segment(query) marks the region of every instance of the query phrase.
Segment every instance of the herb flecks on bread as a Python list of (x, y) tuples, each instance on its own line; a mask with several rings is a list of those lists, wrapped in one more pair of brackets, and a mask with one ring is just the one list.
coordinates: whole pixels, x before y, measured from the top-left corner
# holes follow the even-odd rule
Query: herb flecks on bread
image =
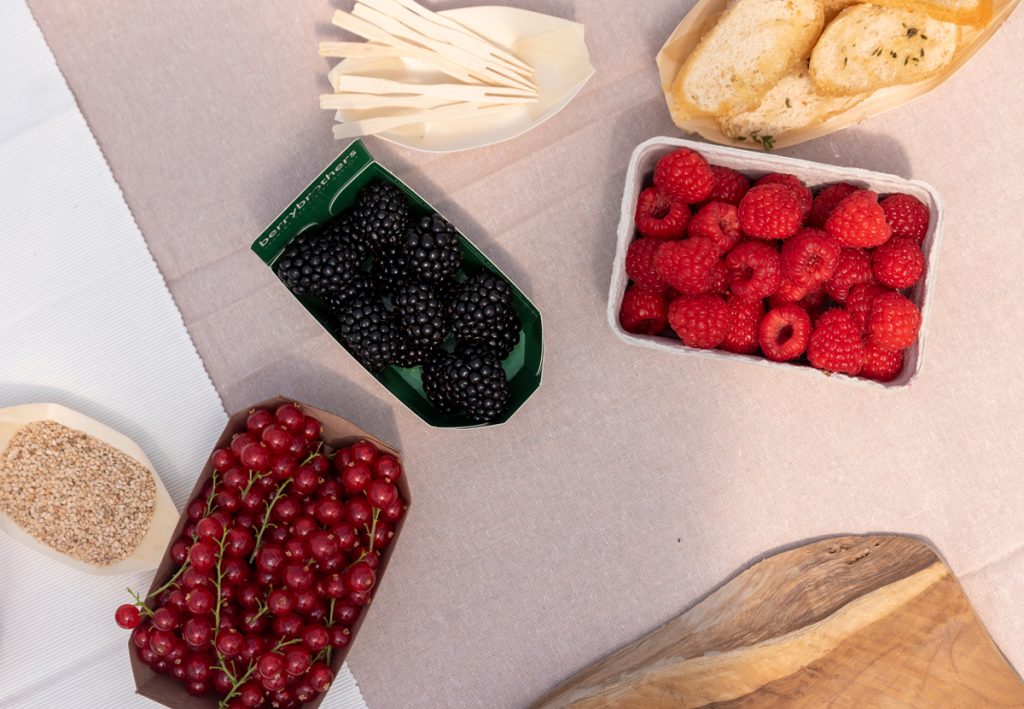
[(890, 86), (915, 83), (934, 76), (953, 61), (959, 45), (960, 29), (957, 25), (940, 21), (916, 12), (868, 4), (859, 4), (842, 11), (835, 20), (826, 27), (811, 55), (810, 75), (817, 92), (832, 95), (850, 95), (870, 92)]

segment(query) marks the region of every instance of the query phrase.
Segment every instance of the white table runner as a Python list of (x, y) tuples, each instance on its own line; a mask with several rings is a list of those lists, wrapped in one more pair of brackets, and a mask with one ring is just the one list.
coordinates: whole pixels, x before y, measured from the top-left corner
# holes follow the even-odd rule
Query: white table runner
[[(100, 151), (26, 5), (20, 0), (9, 0), (0, 6), (0, 196), (0, 407), (49, 400), (80, 410), (133, 438), (145, 450), (180, 508), (227, 417), (172, 299)], [(113, 623), (114, 607), (128, 599), (124, 587), (148, 588), (150, 574), (104, 578), (78, 573), (32, 552), (0, 533), (0, 707), (8, 709), (154, 706), (150, 701), (135, 695), (126, 649), (128, 634)], [(347, 666), (338, 678), (324, 707), (366, 707)]]

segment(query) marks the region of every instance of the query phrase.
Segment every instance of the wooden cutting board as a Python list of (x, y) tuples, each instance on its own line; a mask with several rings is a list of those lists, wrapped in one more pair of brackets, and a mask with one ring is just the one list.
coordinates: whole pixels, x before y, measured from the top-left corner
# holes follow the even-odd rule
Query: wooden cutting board
[(772, 556), (741, 573), (687, 612), (646, 637), (603, 660), (562, 685), (535, 706), (542, 709), (609, 707), (859, 707), (1024, 707), (1024, 684), (980, 623), (955, 577), (930, 546), (918, 540), (899, 536), (854, 536), (830, 538)]

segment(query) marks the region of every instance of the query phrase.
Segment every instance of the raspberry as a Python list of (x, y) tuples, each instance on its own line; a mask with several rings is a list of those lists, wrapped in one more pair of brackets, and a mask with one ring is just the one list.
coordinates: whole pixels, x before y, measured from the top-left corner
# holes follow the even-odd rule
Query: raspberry
[(694, 295), (706, 292), (708, 288), (709, 272), (719, 258), (718, 250), (714, 243), (705, 238), (696, 238), (683, 241), (664, 242), (654, 257), (654, 264), (658, 274), (663, 281), (685, 295)]
[(866, 332), (867, 326), (867, 320), (876, 297), (889, 291), (874, 283), (869, 282), (856, 285), (850, 291), (845, 304), (845, 308), (853, 317), (855, 323), (862, 332)]
[(854, 285), (871, 281), (873, 277), (870, 254), (865, 251), (857, 249), (843, 249), (838, 262), (832, 276), (825, 284), (825, 289), (829, 296), (838, 303), (845, 303), (850, 290)]
[(750, 187), (750, 180), (742, 174), (729, 168), (711, 164), (710, 168), (715, 179), (715, 183), (711, 193), (707, 199), (722, 202), (737, 206)]
[(816, 322), (820, 316), (832, 306), (827, 294), (823, 288), (819, 287), (818, 289), (811, 292), (804, 296), (797, 304), (807, 311), (813, 322)]
[(812, 193), (800, 179), (793, 175), (782, 173), (772, 173), (762, 177), (757, 181), (756, 185), (771, 184), (781, 184), (789, 188), (797, 199), (804, 219), (808, 216), (812, 207), (813, 199)]
[(777, 307), (781, 305), (798, 302), (807, 295), (807, 288), (790, 280), (784, 276), (778, 288), (775, 293), (771, 295), (769, 303), (771, 307)]
[(791, 238), (783, 243), (781, 254), (782, 271), (784, 278), (796, 284), (810, 288), (831, 278), (838, 262), (842, 249), (839, 243), (820, 230), (809, 228), (804, 228)]
[(713, 265), (708, 274), (707, 287), (707, 292), (710, 293), (723, 295), (729, 290), (729, 274), (728, 269), (724, 261), (720, 260)]
[(630, 278), (640, 287), (655, 292), (661, 292), (665, 290), (666, 284), (658, 273), (655, 267), (655, 257), (660, 247), (664, 242), (658, 239), (649, 237), (635, 240), (629, 246), (626, 257), (626, 271)]
[(898, 289), (910, 288), (920, 280), (924, 270), (924, 257), (919, 247), (915, 241), (909, 238), (894, 238), (873, 250), (872, 259), (874, 276), (878, 282), (891, 288)]
[(893, 292), (879, 295), (874, 299), (867, 321), (868, 340), (879, 347), (897, 350), (909, 347), (916, 341), (921, 322), (921, 313), (915, 304), (900, 294)]
[(818, 320), (808, 342), (807, 356), (812, 366), (825, 371), (855, 375), (859, 373), (863, 365), (865, 345), (860, 332), (849, 313), (840, 309), (833, 309), (824, 313)]
[(726, 301), (729, 307), (729, 327), (725, 338), (720, 347), (724, 350), (739, 354), (753, 354), (758, 349), (758, 327), (764, 313), (763, 300), (746, 300), (733, 296)]
[(709, 197), (715, 185), (715, 178), (706, 160), (697, 152), (685, 148), (681, 148), (662, 158), (655, 167), (654, 184), (661, 192), (673, 199), (688, 203), (701, 202)]
[(635, 223), (639, 232), (644, 236), (666, 239), (681, 238), (686, 232), (686, 228), (690, 218), (690, 213), (688, 205), (671, 199), (661, 193), (655, 188), (648, 188), (641, 193), (638, 200), (635, 216)]
[(726, 257), (725, 262), (729, 269), (731, 290), (736, 296), (750, 300), (766, 298), (777, 290), (782, 280), (780, 255), (771, 245), (753, 241), (738, 244)]
[(687, 231), (690, 237), (704, 237), (709, 239), (717, 245), (721, 253), (727, 253), (738, 243), (741, 237), (737, 207), (723, 202), (710, 202), (699, 210), (690, 221)]
[(802, 355), (807, 347), (812, 328), (811, 318), (803, 308), (794, 304), (787, 304), (776, 308), (768, 312), (759, 324), (758, 337), (759, 344), (767, 359), (777, 362), (782, 362), (792, 360)]
[(715, 348), (723, 342), (729, 329), (730, 321), (729, 307), (721, 297), (709, 294), (692, 296), (682, 296), (673, 301), (669, 307), (668, 320), (670, 325), (687, 347), (709, 349)]
[(916, 244), (921, 244), (926, 237), (930, 221), (929, 209), (921, 202), (912, 196), (904, 194), (894, 194), (887, 197), (880, 202), (887, 222), (895, 236), (912, 239)]
[(765, 239), (785, 239), (795, 234), (800, 227), (803, 217), (798, 199), (787, 186), (776, 184), (766, 184), (751, 188), (742, 199), (738, 208), (738, 214), (742, 231), (751, 237)]
[(835, 183), (822, 189), (814, 199), (808, 221), (811, 227), (823, 228), (828, 217), (837, 205), (848, 196), (859, 189), (855, 186), (848, 183)]
[(633, 287), (625, 292), (620, 310), (620, 323), (625, 330), (632, 333), (654, 335), (661, 333), (667, 327), (667, 302), (662, 294), (656, 293), (637, 287)]
[(870, 343), (866, 347), (863, 367), (860, 373), (863, 377), (880, 382), (889, 382), (896, 378), (903, 370), (904, 356), (903, 351), (886, 349)]
[(886, 242), (891, 236), (892, 230), (886, 222), (885, 213), (877, 202), (877, 194), (869, 190), (858, 190), (841, 201), (832, 212), (825, 223), (825, 231), (845, 246), (856, 247), (874, 247)]

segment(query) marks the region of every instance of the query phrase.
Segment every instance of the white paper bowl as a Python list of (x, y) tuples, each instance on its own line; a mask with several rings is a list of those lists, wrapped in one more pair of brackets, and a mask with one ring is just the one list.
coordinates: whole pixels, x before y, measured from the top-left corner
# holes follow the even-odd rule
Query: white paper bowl
[[(557, 114), (576, 96), (594, 73), (585, 41), (583, 25), (560, 18), (511, 7), (485, 6), (450, 10), (438, 13), (457, 21), (495, 44), (509, 49), (535, 69), (533, 80), (541, 92), (537, 103), (510, 106), (475, 118), (413, 124), (381, 133), (377, 137), (402, 146), (426, 152), (451, 152), (487, 146), (517, 137)], [(411, 59), (350, 59), (338, 63), (328, 75), (333, 87), (337, 74), (350, 73), (416, 83), (446, 83), (452, 80), (421, 62)], [(337, 119), (341, 122), (382, 115), (378, 112), (344, 110), (337, 113)]]
[(931, 218), (928, 233), (922, 245), (926, 266), (924, 278), (907, 295), (922, 311), (922, 323), (918, 340), (905, 354), (904, 370), (894, 381), (883, 383), (842, 375), (827, 375), (831, 380), (849, 382), (868, 387), (895, 389), (907, 387), (915, 380), (922, 366), (931, 302), (929, 295), (933, 288), (934, 266), (943, 227), (943, 206), (937, 191), (927, 183), (863, 169), (836, 166), (680, 139), (657, 137), (640, 144), (633, 153), (627, 174), (607, 311), (608, 325), (620, 339), (630, 344), (671, 354), (720, 360), (744, 360), (762, 367), (808, 376), (825, 377), (825, 373), (806, 365), (772, 362), (762, 357), (686, 347), (682, 342), (664, 337), (639, 335), (625, 331), (619, 321), (619, 311), (629, 280), (625, 267), (626, 253), (635, 236), (634, 214), (638, 197), (660, 158), (681, 146), (700, 152), (709, 162), (734, 169), (754, 178), (773, 172), (794, 174), (812, 189), (833, 182), (851, 182), (882, 194), (898, 192), (909, 194), (921, 200), (929, 209)]

